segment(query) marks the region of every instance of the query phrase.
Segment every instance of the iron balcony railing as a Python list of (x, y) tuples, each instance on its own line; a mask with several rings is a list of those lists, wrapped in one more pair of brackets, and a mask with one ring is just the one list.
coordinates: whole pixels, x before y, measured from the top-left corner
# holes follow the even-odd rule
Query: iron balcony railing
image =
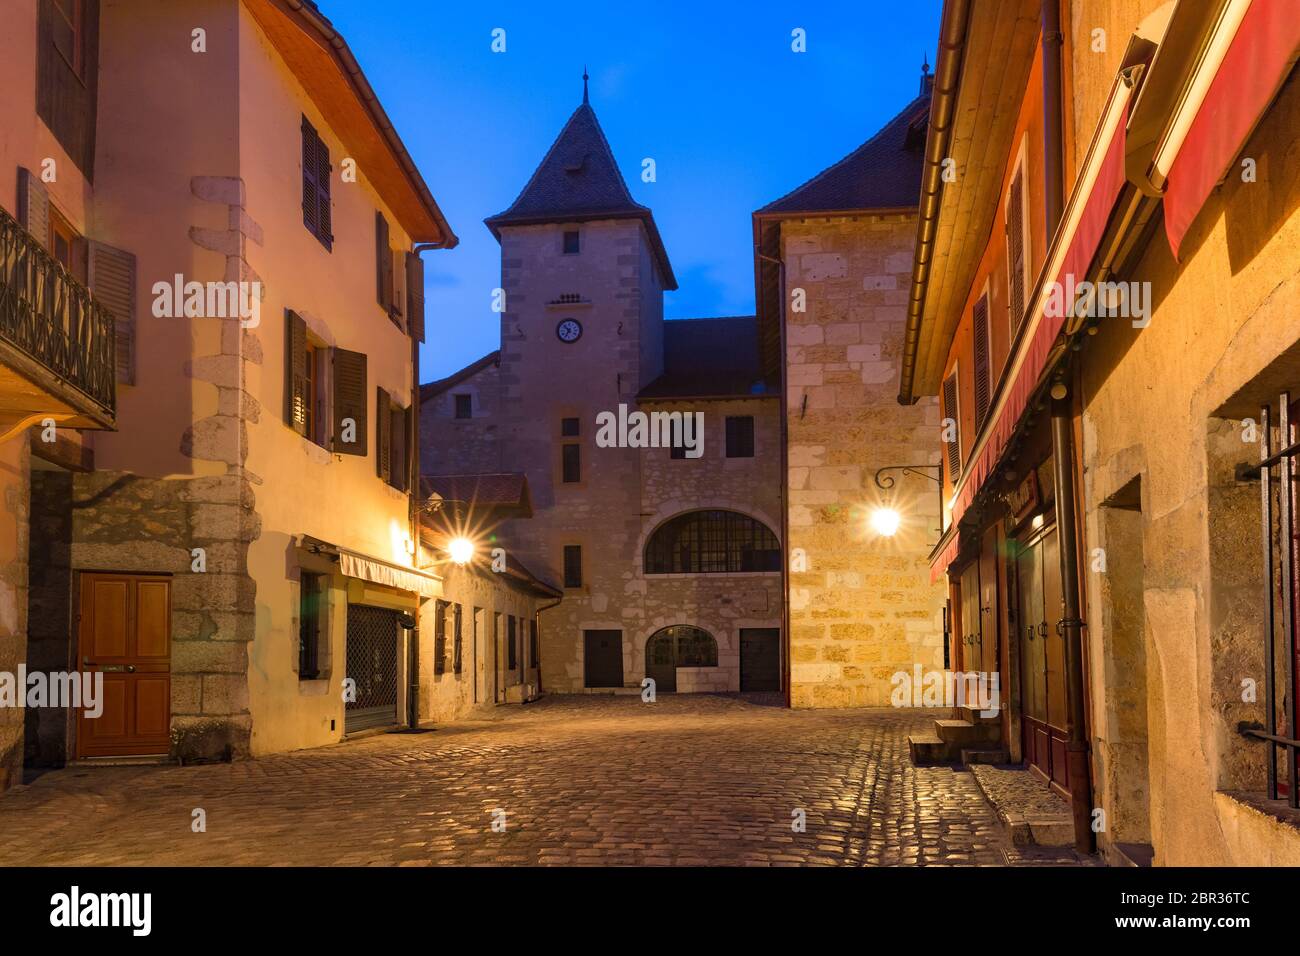
[(63, 383), (85, 396), (111, 419), (115, 412), (116, 361), (114, 316), (15, 219), (0, 208), (0, 339), (25, 354)]
[[(1267, 744), (1267, 798), (1276, 800), (1285, 793), (1292, 808), (1300, 807), (1300, 715), (1296, 707), (1297, 685), (1297, 590), (1300, 583), (1300, 541), (1297, 537), (1297, 461), (1300, 457), (1290, 393), (1281, 393), (1275, 422), (1267, 405), (1261, 409), (1259, 465), (1240, 468), (1239, 477), (1260, 479), (1264, 583), (1265, 710), (1266, 726), (1243, 724), (1240, 732)], [(1279, 782), (1279, 761), (1286, 783)], [(1278, 439), (1274, 445), (1274, 426)]]

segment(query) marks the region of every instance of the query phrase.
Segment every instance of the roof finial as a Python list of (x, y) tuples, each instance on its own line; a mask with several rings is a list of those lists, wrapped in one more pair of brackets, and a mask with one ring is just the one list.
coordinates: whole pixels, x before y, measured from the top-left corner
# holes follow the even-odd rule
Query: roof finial
[(583, 82), (583, 105), (589, 105), (588, 84), (588, 79), (589, 79), (586, 67), (584, 63)]
[(928, 54), (923, 54), (923, 60), (920, 89), (921, 93), (924, 94), (928, 92), (930, 83), (930, 78), (929, 74), (930, 66), (928, 62)]

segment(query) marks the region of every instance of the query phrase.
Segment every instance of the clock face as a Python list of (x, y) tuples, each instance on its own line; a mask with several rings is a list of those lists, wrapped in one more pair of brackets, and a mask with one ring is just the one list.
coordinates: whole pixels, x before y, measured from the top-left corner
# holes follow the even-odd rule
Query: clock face
[(580, 323), (574, 319), (564, 319), (557, 325), (556, 332), (558, 338), (565, 343), (571, 343), (577, 341), (580, 337), (583, 331)]

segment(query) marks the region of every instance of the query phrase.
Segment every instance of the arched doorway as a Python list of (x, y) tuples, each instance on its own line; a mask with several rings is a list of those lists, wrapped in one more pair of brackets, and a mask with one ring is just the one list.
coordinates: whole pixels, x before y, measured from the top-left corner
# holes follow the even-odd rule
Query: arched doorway
[(658, 630), (646, 640), (646, 675), (655, 681), (656, 692), (676, 692), (676, 667), (694, 667), (717, 666), (718, 658), (717, 642), (710, 633), (698, 627), (687, 625), (675, 625)]

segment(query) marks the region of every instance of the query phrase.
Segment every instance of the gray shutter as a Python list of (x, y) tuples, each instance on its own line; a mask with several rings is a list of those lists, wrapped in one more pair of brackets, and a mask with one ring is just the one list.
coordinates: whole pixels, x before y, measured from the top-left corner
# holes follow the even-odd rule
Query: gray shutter
[(424, 262), (418, 253), (406, 252), (405, 257), (405, 264), (408, 328), (412, 336), (419, 342), (425, 342)]
[(87, 242), (87, 281), (93, 295), (114, 316), (116, 369), (117, 381), (122, 384), (135, 385), (136, 259), (131, 253), (92, 240)]
[(286, 310), (286, 333), (285, 344), (286, 366), (286, 422), (298, 433), (314, 440), (316, 436), (306, 436), (307, 405), (314, 397), (307, 394), (307, 346), (305, 321), (292, 310)]
[(36, 239), (42, 247), (47, 247), (49, 240), (49, 205), (48, 194), (38, 175), (23, 167), (18, 167), (18, 220)]
[(389, 226), (382, 212), (377, 210), (375, 215), (376, 233), (376, 265), (377, 301), (385, 310), (389, 310), (393, 303), (393, 282), (392, 255), (389, 242)]
[(316, 180), (318, 161), (316, 151), (316, 133), (304, 115), (302, 122), (302, 205), (305, 224), (313, 234), (320, 235), (318, 189)]
[(389, 395), (384, 389), (378, 388), (377, 393), (376, 417), (377, 421), (376, 433), (377, 443), (376, 455), (377, 471), (380, 478), (387, 482), (391, 483), (392, 476), (391, 469), (391, 425), (392, 419)]
[(982, 296), (976, 303), (973, 314), (974, 334), (974, 371), (975, 429), (977, 434), (984, 424), (989, 411), (991, 395), (991, 369), (988, 312), (988, 296)]
[[(367, 358), (365, 354), (336, 348), (333, 352), (334, 374), (333, 415), (333, 452), (364, 457), (368, 452), (367, 385)], [(353, 440), (349, 442), (344, 441), (344, 429), (347, 418), (355, 423)]]
[(958, 403), (958, 381), (956, 371), (945, 380), (943, 388), (944, 417), (952, 419), (955, 424), (953, 440), (945, 446), (950, 481), (955, 483), (961, 472), (961, 448), (960, 421)]
[(322, 137), (313, 130), (317, 160), (315, 174), (319, 205), (319, 223), (322, 237), (331, 248), (333, 237), (332, 230), (331, 177), (332, 167), (329, 160), (329, 150)]

